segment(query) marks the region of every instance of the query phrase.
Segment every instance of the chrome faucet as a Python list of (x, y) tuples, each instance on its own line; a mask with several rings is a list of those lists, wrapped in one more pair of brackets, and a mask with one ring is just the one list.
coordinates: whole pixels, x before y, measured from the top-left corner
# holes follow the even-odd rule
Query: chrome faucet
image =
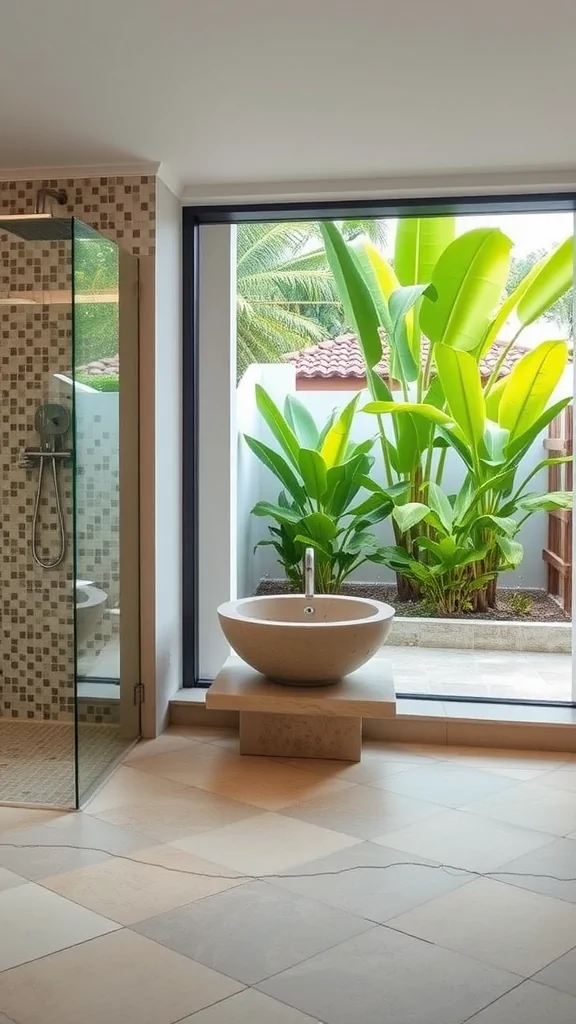
[(304, 564), (305, 596), (307, 598), (314, 598), (315, 580), (315, 563), (314, 550), (311, 546), (305, 549)]

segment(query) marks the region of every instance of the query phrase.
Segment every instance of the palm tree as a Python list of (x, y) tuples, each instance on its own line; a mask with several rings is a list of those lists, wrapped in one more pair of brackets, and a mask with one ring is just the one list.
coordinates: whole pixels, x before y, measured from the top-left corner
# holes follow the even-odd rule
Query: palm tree
[[(249, 223), (239, 225), (237, 235), (237, 355), (238, 378), (253, 362), (278, 362), (281, 355), (318, 342), (342, 329), (342, 308), (337, 296), (316, 223), (282, 223), (273, 224)], [(387, 226), (381, 221), (355, 221), (344, 221), (341, 226), (349, 238), (366, 232), (377, 243), (384, 244)]]

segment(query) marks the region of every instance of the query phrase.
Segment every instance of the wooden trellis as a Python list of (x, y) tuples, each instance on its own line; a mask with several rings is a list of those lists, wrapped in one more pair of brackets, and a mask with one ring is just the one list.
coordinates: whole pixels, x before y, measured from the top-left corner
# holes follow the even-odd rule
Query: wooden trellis
[[(548, 537), (547, 546), (542, 553), (547, 566), (547, 589), (549, 594), (557, 598), (566, 612), (571, 613), (572, 607), (572, 510), (557, 509), (548, 513)], [(544, 442), (547, 457), (556, 457), (573, 454), (573, 409), (570, 405), (550, 424), (548, 437)], [(548, 491), (573, 490), (573, 468), (571, 463), (548, 467)]]

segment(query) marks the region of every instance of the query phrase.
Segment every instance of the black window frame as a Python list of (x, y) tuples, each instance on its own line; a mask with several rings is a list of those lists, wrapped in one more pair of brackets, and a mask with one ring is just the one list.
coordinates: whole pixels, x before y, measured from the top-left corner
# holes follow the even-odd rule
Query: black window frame
[[(302, 201), (194, 206), (183, 206), (183, 245), (182, 262), (183, 284), (182, 421), (182, 550), (183, 688), (209, 687), (211, 681), (199, 677), (198, 497), (198, 318), (199, 236), (202, 225), (294, 221), (338, 220), (365, 217), (381, 218), (462, 216), (468, 214), (504, 214), (576, 212), (576, 192), (552, 191), (542, 192), (521, 192), (463, 195), (308, 202)], [(576, 707), (576, 702), (510, 699), (475, 696), (460, 696), (402, 693), (397, 696), (414, 699), (556, 707)]]

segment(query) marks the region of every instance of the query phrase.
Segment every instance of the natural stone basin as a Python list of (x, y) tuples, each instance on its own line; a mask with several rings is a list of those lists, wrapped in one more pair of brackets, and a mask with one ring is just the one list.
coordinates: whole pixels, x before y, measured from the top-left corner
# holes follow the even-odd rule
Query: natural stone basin
[(240, 657), (252, 667), (274, 681), (296, 685), (315, 685), (335, 682), (364, 665), (378, 650), (387, 638), (394, 615), (393, 607), (375, 600), (342, 596), (322, 595), (309, 598), (299, 595), (269, 595), (228, 602), (218, 608), (220, 624), (229, 643)]

